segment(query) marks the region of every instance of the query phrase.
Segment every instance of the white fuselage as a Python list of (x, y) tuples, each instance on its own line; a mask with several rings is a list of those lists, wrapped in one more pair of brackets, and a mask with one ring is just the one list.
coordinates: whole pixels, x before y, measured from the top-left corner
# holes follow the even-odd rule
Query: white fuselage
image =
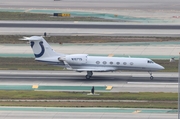
[(144, 58), (133, 58), (117, 57), (106, 57), (92, 56), (88, 56), (87, 59), (87, 63), (82, 64), (70, 63), (69, 65), (74, 69), (101, 69), (103, 68), (108, 70), (108, 69), (113, 71), (114, 70), (131, 70), (148, 71), (154, 71), (163, 69), (163, 67), (158, 64), (154, 63), (155, 62), (149, 63), (147, 62), (152, 60)]
[[(79, 61), (79, 59), (76, 55), (76, 57), (73, 57), (68, 60), (67, 59), (67, 63), (72, 67), (72, 70), (81, 71), (95, 71), (100, 72), (107, 71), (124, 70), (142, 71), (155, 71), (164, 69), (165, 68), (149, 59), (147, 58), (139, 58), (121, 57), (111, 57), (93, 56), (87, 56), (86, 61)], [(40, 61), (48, 62), (51, 64), (57, 65), (60, 66), (64, 66), (64, 63), (58, 60), (58, 57), (53, 57), (51, 58), (38, 60)], [(39, 59), (35, 59), (37, 60)]]

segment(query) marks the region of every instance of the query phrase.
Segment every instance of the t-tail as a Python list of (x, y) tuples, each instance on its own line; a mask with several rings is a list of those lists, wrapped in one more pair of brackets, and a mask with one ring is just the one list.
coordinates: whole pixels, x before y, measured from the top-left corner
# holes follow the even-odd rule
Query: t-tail
[(63, 55), (65, 54), (58, 53), (54, 51), (42, 36), (34, 36), (30, 37), (25, 37), (22, 39), (19, 40), (28, 40), (30, 43), (30, 45), (34, 53), (35, 59), (41, 61), (43, 61), (48, 60), (53, 58), (54, 60), (54, 57), (57, 57), (56, 59), (58, 60), (58, 57), (65, 56)]

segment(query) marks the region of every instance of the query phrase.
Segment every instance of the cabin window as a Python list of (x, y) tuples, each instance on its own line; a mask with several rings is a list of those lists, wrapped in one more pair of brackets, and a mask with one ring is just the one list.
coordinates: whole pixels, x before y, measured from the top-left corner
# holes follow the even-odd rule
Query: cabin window
[(107, 62), (105, 61), (103, 61), (103, 64), (107, 64)]
[(120, 65), (120, 62), (116, 62), (117, 65)]
[(128, 63), (124, 62), (122, 63), (125, 65)]
[(96, 64), (100, 64), (100, 61), (96, 61)]
[(130, 65), (133, 65), (133, 62), (130, 62)]
[(113, 63), (114, 62), (110, 62), (111, 66)]

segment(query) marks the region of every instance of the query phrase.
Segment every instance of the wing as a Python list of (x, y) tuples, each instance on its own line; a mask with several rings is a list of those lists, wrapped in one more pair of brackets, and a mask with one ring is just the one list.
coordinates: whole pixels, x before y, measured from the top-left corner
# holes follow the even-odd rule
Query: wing
[(80, 72), (87, 71), (100, 72), (104, 72), (115, 71), (115, 68), (102, 68), (100, 69), (73, 69), (76, 71)]
[(87, 68), (89, 69), (74, 69), (64, 60), (62, 60), (64, 63), (66, 69), (69, 70), (73, 70), (79, 72), (89, 71), (98, 72), (105, 72), (114, 71), (117, 69), (110, 67), (111, 68), (104, 67), (91, 69)]

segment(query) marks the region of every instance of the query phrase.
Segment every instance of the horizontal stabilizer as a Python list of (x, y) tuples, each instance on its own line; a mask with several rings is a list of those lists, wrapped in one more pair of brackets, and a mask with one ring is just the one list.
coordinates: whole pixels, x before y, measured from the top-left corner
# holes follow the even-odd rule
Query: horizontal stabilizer
[(30, 37), (24, 37), (18, 40), (23, 40), (36, 41), (42, 40), (42, 37), (37, 36), (34, 36)]

